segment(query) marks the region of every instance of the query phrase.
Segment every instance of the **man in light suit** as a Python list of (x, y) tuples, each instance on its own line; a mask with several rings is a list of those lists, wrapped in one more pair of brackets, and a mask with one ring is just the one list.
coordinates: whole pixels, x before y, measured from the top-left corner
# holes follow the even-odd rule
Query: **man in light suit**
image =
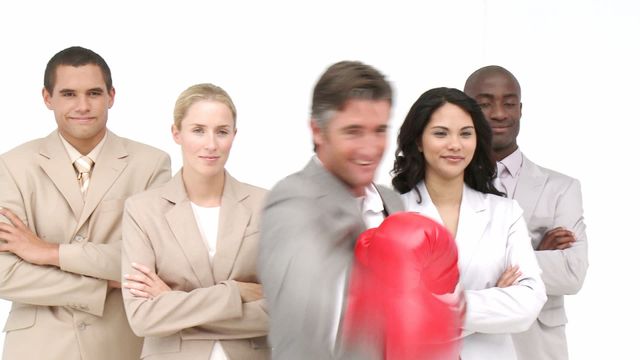
[(354, 61), (343, 61), (330, 66), (316, 84), (313, 94), (310, 125), (316, 154), (302, 170), (287, 177), (278, 183), (268, 195), (263, 215), (258, 266), (258, 274), (263, 284), (271, 319), (269, 337), (275, 359), (330, 359), (351, 357), (342, 351), (340, 344), (340, 330), (345, 288), (356, 238), (367, 228), (378, 226), (387, 214), (402, 210), (402, 203), (394, 192), (373, 184), (375, 173), (385, 149), (392, 98), (391, 87), (382, 74), (370, 66)]
[(512, 335), (519, 359), (568, 359), (568, 353), (565, 332), (566, 316), (562, 296), (576, 294), (584, 282), (588, 265), (587, 254), (587, 245), (580, 187), (578, 180), (534, 164), (522, 154), (517, 144), (522, 107), (520, 85), (513, 74), (500, 66), (488, 66), (475, 71), (466, 81), (465, 92), (477, 101), (493, 130), (493, 151), (498, 167), (498, 185), (507, 196), (516, 200), (524, 210), (524, 215), (538, 262), (542, 270), (542, 278), (546, 286), (548, 299), (537, 319), (528, 331)]
[(14, 302), (4, 329), (6, 333), (3, 355), (5, 360), (78, 359), (86, 360), (139, 359), (142, 342), (130, 329), (125, 315), (120, 287), (120, 262), (121, 222), (124, 200), (131, 195), (167, 181), (170, 176), (170, 162), (167, 154), (148, 146), (119, 137), (107, 130), (106, 122), (115, 94), (108, 65), (98, 54), (85, 48), (72, 47), (55, 54), (47, 65), (42, 93), (46, 106), (54, 112), (58, 128), (46, 137), (28, 142), (0, 156), (0, 271), (2, 278), (0, 285), (0, 298)]

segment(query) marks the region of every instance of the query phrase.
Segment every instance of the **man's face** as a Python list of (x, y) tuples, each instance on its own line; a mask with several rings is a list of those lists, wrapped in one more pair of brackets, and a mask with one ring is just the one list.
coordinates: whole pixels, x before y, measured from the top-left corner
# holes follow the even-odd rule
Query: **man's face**
[(508, 155), (517, 149), (517, 136), (519, 132), (519, 123), (521, 116), (521, 110), (522, 106), (520, 98), (520, 90), (518, 85), (514, 79), (507, 74), (497, 72), (488, 74), (480, 75), (477, 80), (468, 87), (466, 91), (468, 95), (475, 99), (481, 108), (493, 131), (493, 140), (492, 144), (493, 150), (497, 155), (501, 154)]
[(350, 189), (354, 196), (363, 196), (365, 187), (373, 182), (376, 170), (384, 153), (386, 146), (387, 130), (391, 107), (389, 102), (385, 100), (361, 100), (349, 100), (341, 111), (336, 112), (323, 129), (318, 126), (314, 119), (311, 123), (314, 140), (317, 147), (316, 152), (319, 159), (328, 170), (343, 181)]
[(43, 88), (43, 96), (46, 106), (53, 111), (61, 135), (81, 153), (88, 153), (103, 137), (106, 131), (106, 124), (108, 116), (108, 111), (114, 103), (115, 90), (108, 91), (100, 68), (94, 63), (77, 67), (62, 65), (57, 67), (54, 87), (52, 93)]

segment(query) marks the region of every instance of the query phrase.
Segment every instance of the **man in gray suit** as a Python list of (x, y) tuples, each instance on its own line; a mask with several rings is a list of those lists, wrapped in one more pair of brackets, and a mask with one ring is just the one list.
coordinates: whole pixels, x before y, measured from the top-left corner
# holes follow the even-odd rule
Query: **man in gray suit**
[(534, 164), (522, 154), (517, 144), (522, 105), (520, 85), (513, 74), (500, 66), (488, 66), (475, 71), (466, 81), (465, 92), (477, 101), (493, 130), (493, 151), (498, 167), (498, 187), (510, 198), (517, 200), (523, 210), (538, 262), (543, 272), (542, 277), (547, 290), (548, 299), (537, 319), (529, 330), (512, 336), (520, 360), (568, 359), (568, 353), (565, 332), (566, 316), (562, 296), (576, 294), (584, 282), (588, 265), (587, 254), (587, 241), (583, 216), (581, 192), (578, 180)]
[(269, 338), (272, 346), (274, 359), (340, 359), (350, 357), (340, 347), (340, 328), (345, 291), (355, 240), (366, 228), (377, 227), (388, 214), (402, 210), (402, 204), (398, 196), (390, 190), (373, 184), (375, 173), (386, 147), (388, 125), (392, 101), (392, 91), (389, 83), (380, 72), (370, 66), (354, 61), (343, 61), (330, 66), (316, 84), (313, 94), (310, 125), (312, 131), (315, 155), (302, 170), (287, 177), (278, 183), (268, 196), (263, 214), (259, 260), (259, 275), (263, 284), (271, 318)]

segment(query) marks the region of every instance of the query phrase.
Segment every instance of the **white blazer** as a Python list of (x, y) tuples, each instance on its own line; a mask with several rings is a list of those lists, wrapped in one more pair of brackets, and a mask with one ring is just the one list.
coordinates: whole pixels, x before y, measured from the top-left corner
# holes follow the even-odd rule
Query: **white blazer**
[[(541, 278), (541, 271), (536, 260), (521, 209), (516, 201), (494, 195), (481, 193), (465, 185), (461, 203), (456, 238), (458, 248), (460, 280), (464, 289), (467, 306), (463, 332), (461, 359), (516, 359), (515, 349), (509, 334), (527, 330), (536, 318), (546, 299), (545, 288)], [(416, 187), (423, 200), (419, 204), (416, 189), (402, 195), (407, 211), (418, 212), (443, 224), (442, 220), (426, 189), (424, 182), (420, 182)], [(494, 285), (508, 265), (518, 265), (522, 274), (515, 285), (505, 288), (499, 288)]]

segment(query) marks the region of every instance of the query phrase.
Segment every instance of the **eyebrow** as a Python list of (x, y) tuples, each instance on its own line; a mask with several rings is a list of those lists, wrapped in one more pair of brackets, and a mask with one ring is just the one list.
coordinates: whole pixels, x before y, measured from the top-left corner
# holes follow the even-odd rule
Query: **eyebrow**
[[(105, 90), (99, 87), (95, 87), (97, 88), (92, 88), (87, 90), (87, 92), (98, 92), (103, 93), (104, 91)], [(74, 93), (78, 91), (74, 89), (72, 89), (64, 88), (59, 90), (59, 93), (63, 93), (72, 92)]]
[[(432, 129), (438, 129), (449, 130), (449, 128), (444, 126), (433, 126)], [(468, 126), (463, 127), (459, 130), (474, 129), (476, 128), (472, 125), (470, 125)]]
[[(476, 96), (477, 97), (483, 97), (494, 98), (495, 96), (494, 94), (488, 93), (481, 93)], [(518, 94), (514, 93), (509, 93), (502, 96), (505, 98), (510, 97), (514, 97), (518, 98)]]

